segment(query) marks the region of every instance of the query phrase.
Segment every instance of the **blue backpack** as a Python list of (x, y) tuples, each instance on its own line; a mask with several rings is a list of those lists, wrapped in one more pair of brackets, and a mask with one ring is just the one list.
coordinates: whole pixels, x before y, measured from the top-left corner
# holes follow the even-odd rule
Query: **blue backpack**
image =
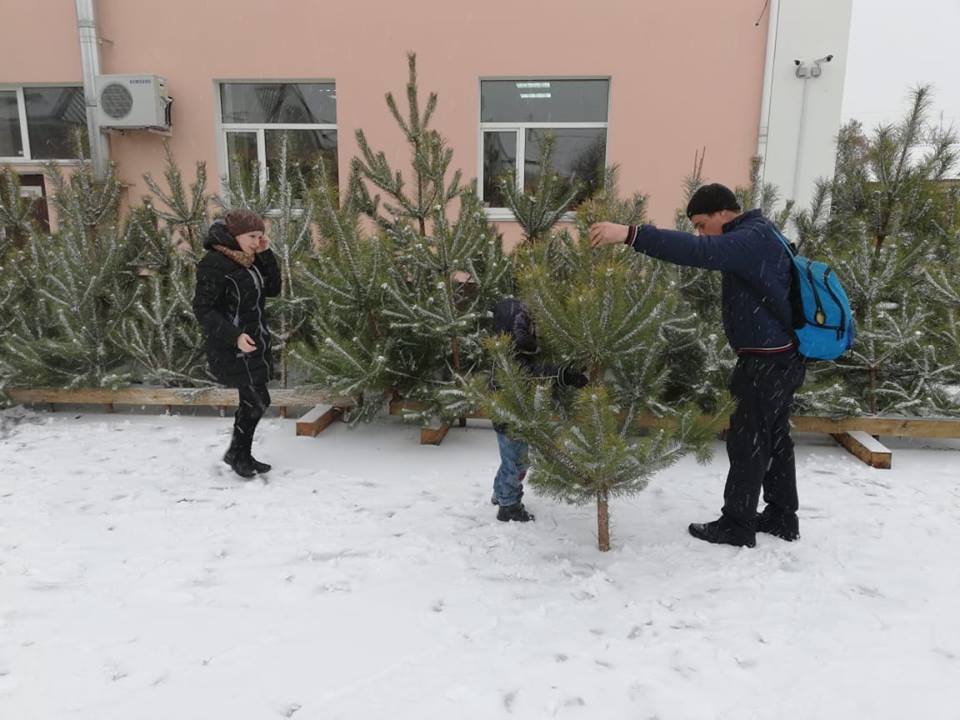
[(771, 224), (778, 238), (788, 252), (793, 264), (793, 275), (790, 296), (793, 317), (792, 330), (798, 344), (798, 352), (809, 359), (834, 360), (853, 346), (855, 335), (855, 324), (846, 293), (835, 273), (825, 264), (797, 255), (793, 245)]

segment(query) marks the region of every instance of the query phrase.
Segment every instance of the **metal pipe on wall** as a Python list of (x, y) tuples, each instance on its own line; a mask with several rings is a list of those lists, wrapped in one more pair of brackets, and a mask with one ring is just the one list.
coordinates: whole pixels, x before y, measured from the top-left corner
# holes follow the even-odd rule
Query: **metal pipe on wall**
[(106, 177), (110, 156), (108, 138), (101, 132), (98, 122), (97, 110), (98, 100), (95, 80), (100, 73), (100, 59), (96, 5), (96, 0), (76, 0), (77, 23), (81, 57), (87, 127), (91, 159), (96, 177), (101, 179)]
[(780, 0), (771, 0), (766, 9), (768, 13), (768, 22), (765, 59), (762, 98), (761, 104), (757, 154), (760, 159), (761, 165), (760, 171), (761, 185), (763, 185), (766, 171), (766, 159), (770, 127), (769, 129), (773, 92), (773, 79), (776, 60), (776, 54), (779, 31)]

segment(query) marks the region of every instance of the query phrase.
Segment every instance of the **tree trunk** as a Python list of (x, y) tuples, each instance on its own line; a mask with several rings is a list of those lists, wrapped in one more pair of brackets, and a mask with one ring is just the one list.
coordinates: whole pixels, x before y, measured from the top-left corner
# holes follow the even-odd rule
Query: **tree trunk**
[(451, 338), (452, 354), (452, 359), (454, 370), (459, 372), (461, 368), (460, 347), (459, 338), (456, 337)]
[[(452, 337), (452, 358), (454, 369), (459, 374), (461, 367), (460, 348), (459, 337)], [(460, 416), (458, 419), (458, 424), (461, 428), (466, 427), (466, 417)]]
[(610, 550), (609, 520), (608, 505), (608, 496), (606, 490), (599, 490), (597, 497), (598, 537), (598, 544), (599, 550), (605, 552)]

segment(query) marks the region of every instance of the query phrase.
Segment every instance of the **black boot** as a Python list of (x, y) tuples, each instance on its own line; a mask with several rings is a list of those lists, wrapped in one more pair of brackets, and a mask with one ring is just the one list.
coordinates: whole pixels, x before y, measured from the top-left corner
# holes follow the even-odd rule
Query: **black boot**
[(272, 468), (271, 464), (264, 463), (257, 460), (251, 454), (249, 458), (255, 470), (258, 474), (265, 474), (269, 472)]
[(255, 468), (251, 457), (248, 451), (246, 451), (243, 434), (235, 428), (230, 446), (223, 457), (223, 461), (231, 467), (235, 473), (246, 479), (253, 478), (257, 472)]
[(721, 518), (715, 521), (707, 523), (693, 523), (688, 526), (689, 533), (696, 538), (712, 543), (751, 547), (755, 547), (755, 532), (751, 530), (736, 525), (722, 516)]
[(799, 523), (796, 513), (787, 513), (772, 505), (768, 504), (758, 518), (757, 527), (758, 531), (773, 535), (787, 541), (793, 541), (799, 539)]
[(525, 522), (534, 521), (535, 517), (525, 509), (522, 503), (517, 503), (513, 505), (505, 506), (501, 505), (498, 510), (497, 519), (503, 522), (515, 521), (520, 522)]

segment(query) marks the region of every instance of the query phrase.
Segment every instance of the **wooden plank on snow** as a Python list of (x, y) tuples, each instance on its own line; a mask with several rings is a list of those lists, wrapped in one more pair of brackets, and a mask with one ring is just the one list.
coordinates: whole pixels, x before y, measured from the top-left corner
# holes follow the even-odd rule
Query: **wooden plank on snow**
[[(793, 431), (800, 432), (822, 433), (831, 435), (856, 431), (861, 431), (871, 435), (897, 437), (918, 437), (923, 438), (960, 439), (960, 418), (899, 418), (876, 416), (861, 416), (842, 418), (835, 418), (816, 416), (793, 416), (791, 420)], [(643, 428), (670, 427), (673, 421), (670, 417), (662, 418), (648, 413), (638, 418), (636, 425)], [(717, 420), (713, 427), (718, 433), (728, 427), (728, 418), (724, 417)]]
[[(214, 388), (195, 389), (191, 388), (158, 388), (128, 387), (114, 390), (102, 388), (65, 389), (53, 388), (11, 388), (6, 391), (15, 402), (23, 404), (67, 404), (173, 406), (205, 406), (220, 407), (235, 406), (239, 403), (236, 389)], [(332, 397), (326, 392), (293, 388), (278, 388), (269, 390), (273, 406), (300, 407), (310, 407), (324, 403), (340, 406), (349, 405), (350, 401)]]
[(315, 406), (297, 421), (296, 426), (296, 436), (303, 436), (314, 437), (321, 432), (332, 423), (340, 418), (343, 412), (343, 408), (326, 404), (321, 404)]
[(880, 469), (890, 469), (892, 464), (892, 452), (872, 436), (864, 431), (852, 431), (848, 432), (831, 434), (833, 438), (849, 452), (862, 461), (872, 467)]
[(435, 422), (430, 425), (422, 427), (420, 433), (420, 445), (440, 445), (449, 430), (449, 425), (445, 423)]

